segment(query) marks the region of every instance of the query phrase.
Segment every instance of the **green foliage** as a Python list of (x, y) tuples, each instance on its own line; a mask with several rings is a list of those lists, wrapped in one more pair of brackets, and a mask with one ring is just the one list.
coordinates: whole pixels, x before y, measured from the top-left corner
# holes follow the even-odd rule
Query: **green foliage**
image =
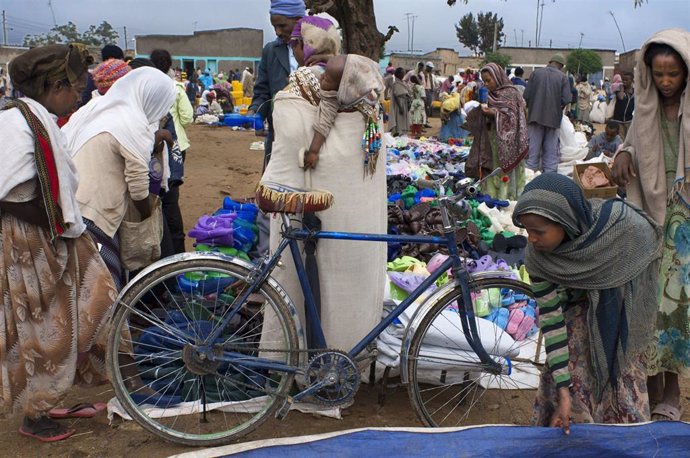
[(594, 51), (586, 49), (576, 49), (568, 54), (566, 66), (566, 70), (574, 74), (590, 74), (602, 70), (603, 64), (600, 55)]
[(83, 33), (79, 33), (76, 24), (70, 21), (67, 24), (53, 27), (48, 33), (36, 35), (27, 35), (24, 39), (24, 46), (32, 47), (53, 44), (63, 44), (76, 42), (94, 46), (102, 46), (117, 42), (119, 35), (117, 31), (105, 20), (98, 26), (91, 25), (87, 31)]
[(460, 43), (472, 51), (475, 55), (488, 53), (492, 51), (494, 38), (494, 28), (496, 25), (496, 40), (497, 46), (503, 39), (503, 31), (504, 24), (502, 18), (498, 18), (497, 14), (489, 12), (486, 13), (480, 12), (475, 19), (472, 13), (464, 15), (456, 27), (456, 34)]
[(501, 53), (497, 51), (498, 52), (490, 52), (486, 53), (484, 60), (482, 61), (482, 65), (486, 65), (488, 63), (495, 63), (499, 65), (504, 69), (509, 66), (511, 60), (510, 56)]
[(477, 16), (477, 22), (479, 30), (479, 49), (485, 54), (492, 51), (494, 36), (494, 29), (496, 25), (496, 32), (497, 30), (496, 38), (497, 50), (503, 39), (503, 31), (504, 24), (502, 18), (498, 18), (497, 14), (489, 12), (485, 13), (480, 12)]
[(472, 13), (468, 13), (462, 17), (459, 23), (455, 26), (456, 30), (456, 34), (459, 42), (474, 53), (476, 54), (479, 46), (479, 30), (478, 25)]

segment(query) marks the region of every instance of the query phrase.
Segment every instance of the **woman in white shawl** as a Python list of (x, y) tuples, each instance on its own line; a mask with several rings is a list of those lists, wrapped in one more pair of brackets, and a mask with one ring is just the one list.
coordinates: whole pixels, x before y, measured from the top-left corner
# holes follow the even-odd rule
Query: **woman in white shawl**
[(53, 45), (31, 49), (11, 62), (10, 73), (14, 86), (27, 96), (13, 101), (0, 114), (0, 300), (0, 409), (3, 414), (23, 413), (25, 417), (19, 432), (43, 442), (63, 440), (75, 431), (48, 418), (50, 410), (57, 405), (74, 383), (98, 384), (107, 381), (103, 361), (107, 319), (116, 294), (111, 278), (92, 239), (86, 233), (76, 196), (78, 178), (65, 137), (56, 124), (57, 116), (64, 116), (73, 110), (85, 85), (90, 56), (80, 45)]
[(130, 199), (144, 219), (152, 212), (149, 203), (149, 165), (151, 161), (159, 121), (170, 109), (175, 99), (176, 91), (172, 80), (155, 68), (143, 67), (132, 71), (117, 81), (103, 97), (93, 100), (75, 113), (63, 129), (69, 143), (80, 178), (79, 186), (76, 197), (89, 230), (101, 244), (101, 252), (116, 282), (116, 286), (121, 287), (120, 253), (117, 232), (124, 217)]
[[(304, 66), (290, 76), (288, 86), (275, 96), (273, 116), (276, 133), (272, 157), (261, 180), (297, 187), (328, 190), (334, 195), (334, 206), (315, 215), (321, 220), (322, 231), (385, 233), (387, 229), (386, 207), (385, 149), (379, 144), (367, 141), (363, 150), (363, 138), (376, 138), (381, 126), (378, 116), (379, 100), (384, 85), (376, 64), (364, 56), (348, 55), (330, 58), (320, 83), (312, 69)], [(386, 244), (319, 239), (316, 251), (321, 293), (321, 321), (328, 347), (349, 350), (381, 319), (386, 255)], [(303, 297), (290, 255), (286, 252), (285, 269), (277, 269), (274, 274), (293, 299), (304, 323)], [(279, 220), (272, 219), (270, 249), (276, 249), (280, 238)], [(302, 167), (300, 163), (300, 151), (305, 152)]]

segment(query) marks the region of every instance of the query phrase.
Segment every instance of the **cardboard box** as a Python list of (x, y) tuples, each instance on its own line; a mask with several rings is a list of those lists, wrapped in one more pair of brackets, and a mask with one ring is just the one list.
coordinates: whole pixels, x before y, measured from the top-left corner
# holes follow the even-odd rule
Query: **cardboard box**
[[(607, 164), (603, 162), (593, 163), (575, 164), (573, 171), (573, 179), (581, 188), (585, 197), (588, 198), (594, 198), (607, 199), (616, 197), (618, 188), (614, 183), (611, 172)], [(588, 166), (593, 166), (602, 170), (611, 184), (611, 186), (595, 188), (593, 189), (585, 188), (580, 181), (580, 175)]]

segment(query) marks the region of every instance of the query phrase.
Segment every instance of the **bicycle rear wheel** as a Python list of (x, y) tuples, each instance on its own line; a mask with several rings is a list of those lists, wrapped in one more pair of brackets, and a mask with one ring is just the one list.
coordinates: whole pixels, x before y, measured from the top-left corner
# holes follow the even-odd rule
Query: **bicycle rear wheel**
[[(501, 365), (503, 372), (498, 374), (482, 362), (466, 341), (458, 311), (458, 304), (462, 304), (461, 288), (454, 288), (436, 302), (422, 319), (412, 336), (408, 356), (408, 394), (420, 418), (426, 425), (436, 427), (450, 427), (497, 423), (530, 424), (539, 375), (538, 363), (543, 357), (535, 327), (530, 329), (532, 335), (518, 340), (503, 329), (501, 317), (505, 318), (510, 306), (517, 308), (526, 299), (533, 298), (529, 286), (520, 282), (503, 278), (474, 280), (470, 284), (475, 310), (486, 311), (487, 306), (494, 310), (491, 315), (498, 324), (483, 318), (476, 318), (477, 329), (481, 344), (494, 361)], [(511, 298), (521, 300), (510, 305)], [(514, 322), (509, 329), (513, 332)]]
[[(147, 430), (164, 439), (185, 445), (208, 446), (224, 444), (253, 430), (282, 405), (295, 375), (284, 366), (296, 367), (298, 360), (298, 341), (293, 316), (295, 311), (281, 288), (270, 278), (241, 305), (238, 298), (249, 285), (251, 272), (247, 264), (230, 258), (216, 259), (206, 257), (163, 264), (131, 285), (116, 308), (108, 341), (108, 370), (118, 399), (127, 414)], [(207, 342), (209, 335), (221, 325), (222, 319), (230, 314), (233, 318), (215, 342)], [(233, 357), (233, 363), (214, 360), (218, 356)], [(283, 365), (270, 365), (275, 360)]]

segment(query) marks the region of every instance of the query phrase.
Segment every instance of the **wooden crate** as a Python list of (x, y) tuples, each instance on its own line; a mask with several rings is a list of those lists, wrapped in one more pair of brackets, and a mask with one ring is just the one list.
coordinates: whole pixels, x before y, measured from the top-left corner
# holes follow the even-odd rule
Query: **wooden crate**
[[(610, 169), (606, 163), (602, 162), (593, 163), (575, 164), (573, 171), (573, 179), (581, 188), (585, 197), (588, 198), (594, 198), (607, 199), (616, 197), (618, 188), (614, 183)], [(580, 175), (588, 166), (593, 166), (603, 171), (609, 181), (612, 185), (607, 187), (603, 187), (591, 189), (585, 188), (580, 181)]]

